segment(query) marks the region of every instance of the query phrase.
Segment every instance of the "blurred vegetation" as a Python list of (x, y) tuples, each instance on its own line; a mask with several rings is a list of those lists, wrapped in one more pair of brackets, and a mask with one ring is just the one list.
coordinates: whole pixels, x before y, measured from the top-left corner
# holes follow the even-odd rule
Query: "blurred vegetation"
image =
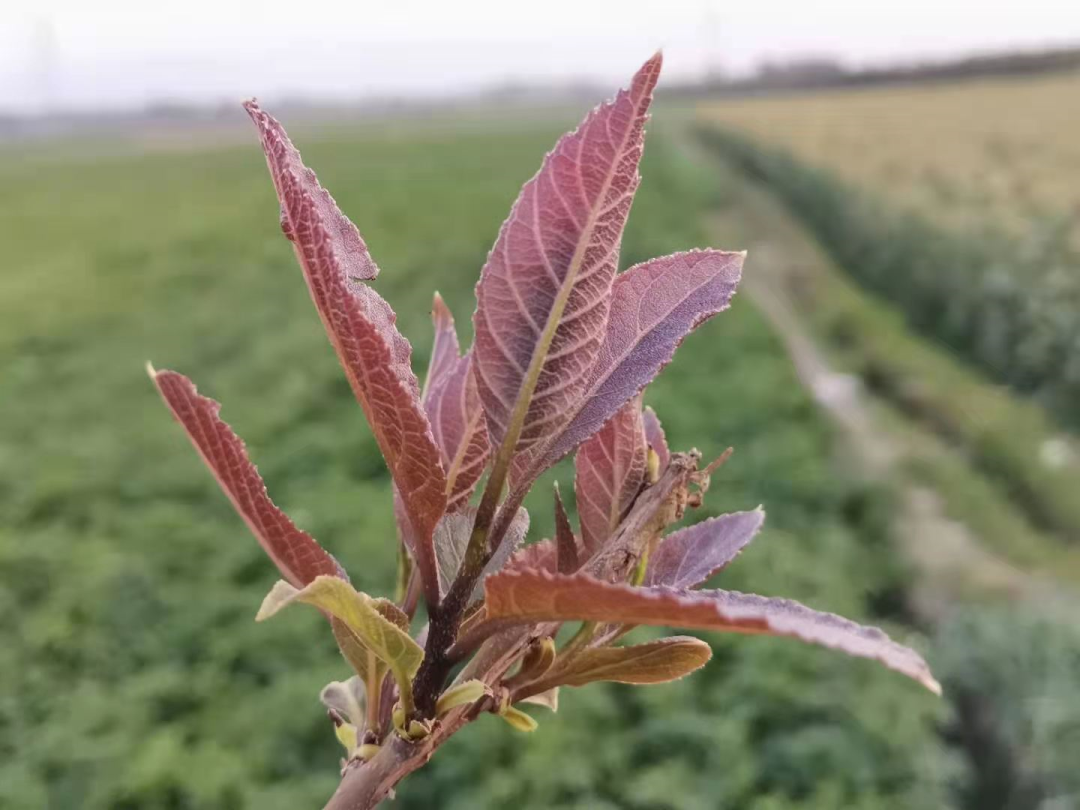
[[(1015, 565), (1012, 584), (981, 582), (976, 558), (945, 587), (944, 615), (935, 633), (932, 659), (943, 680), (953, 713), (945, 739), (963, 753), (963, 765), (954, 774), (952, 800), (962, 807), (983, 810), (1021, 810), (1077, 807), (1078, 721), (1078, 602), (1068, 583), (1076, 584), (1080, 563), (1075, 543), (1076, 531), (1049, 533), (1035, 524), (1025, 489), (1066, 507), (1077, 491), (1075, 466), (1048, 463), (1045, 450), (1049, 445), (1071, 446), (1039, 407), (988, 381), (939, 344), (908, 329), (902, 312), (852, 282), (795, 223), (783, 215), (784, 194), (772, 199), (772, 177), (744, 173), (746, 166), (736, 158), (716, 161), (723, 185), (734, 191), (724, 215), (723, 231), (745, 233), (755, 246), (766, 240), (758, 255), (771, 248), (767, 260), (781, 266), (768, 277), (798, 303), (798, 312), (828, 351), (830, 361), (866, 382), (879, 424), (903, 444), (903, 473), (930, 485), (946, 502), (949, 513), (975, 532), (974, 538)], [(1008, 590), (1023, 581), (1027, 599)], [(939, 577), (956, 561), (942, 560)], [(716, 146), (715, 133), (707, 132), (706, 139)]]
[[(300, 612), (257, 627), (251, 618), (276, 574), (165, 411), (141, 369), (145, 360), (190, 374), (247, 441), (276, 501), (338, 557), (359, 587), (380, 594), (392, 584), (395, 549), (387, 475), (314, 313), (278, 221), (261, 155), (253, 142), (186, 153), (0, 161), (0, 230), (8, 266), (0, 282), (0, 504), (0, 684), (0, 806), (7, 808), (291, 808), (317, 806), (336, 785), (339, 748), (315, 697), (322, 684), (345, 675), (345, 666), (317, 616)], [(942, 704), (884, 668), (781, 640), (711, 637), (717, 656), (704, 672), (669, 687), (567, 690), (557, 716), (537, 710), (541, 731), (523, 737), (490, 717), (465, 730), (398, 793), (401, 807), (846, 808), (939, 807), (954, 763), (936, 732)], [(732, 443), (737, 455), (713, 478), (710, 511), (767, 505), (769, 529), (724, 577), (725, 586), (798, 597), (816, 607), (885, 622), (904, 640), (913, 641), (902, 606), (906, 574), (887, 543), (888, 496), (846, 476), (831, 462), (832, 434), (796, 381), (780, 344), (744, 297), (690, 339), (650, 395), (675, 447), (696, 446), (713, 456)], [(512, 199), (566, 120), (538, 132), (418, 125), (392, 133), (354, 132), (300, 145), (348, 214), (359, 224), (384, 271), (376, 285), (395, 307), (422, 369), (428, 353), (430, 291), (439, 288), (467, 332), (475, 278)], [(702, 243), (697, 214), (719, 199), (707, 179), (668, 145), (660, 132), (647, 150), (642, 191), (629, 225), (624, 263)], [(532, 512), (536, 539), (551, 525), (540, 506)]]
[[(899, 349), (896, 342), (906, 326), (939, 341), (982, 366), (993, 377), (1013, 384), (1018, 391), (1045, 394), (1047, 403), (1072, 411), (1056, 410), (1071, 425), (1080, 411), (1080, 354), (1073, 348), (1080, 343), (1080, 275), (1021, 253), (1016, 244), (999, 236), (995, 241), (969, 239), (940, 230), (912, 214), (902, 214), (881, 201), (871, 190), (852, 188), (825, 171), (805, 165), (786, 152), (751, 141), (736, 133), (707, 128), (702, 135), (740, 168), (775, 192), (808, 226), (844, 270), (902, 312), (901, 320), (886, 307), (851, 307), (831, 325), (833, 340), (849, 345), (866, 379), (906, 410), (934, 423), (937, 430), (962, 446), (1024, 507), (1035, 523), (1074, 543), (1080, 539), (1080, 502), (1074, 497), (1079, 479), (1074, 459), (1063, 464), (1047, 463), (1042, 453), (1045, 442), (1054, 438), (1053, 423), (1039, 410), (981, 385), (977, 377), (929, 351)], [(1047, 351), (1034, 352), (1035, 343)]]
[(1007, 810), (1026, 808), (1074, 808), (1080, 805), (1080, 704), (1077, 700), (1077, 674), (1080, 670), (1080, 631), (1075, 622), (1075, 612), (1055, 618), (1040, 610), (1009, 608), (962, 609), (943, 623), (938, 634), (938, 671), (957, 708), (955, 735), (968, 749), (977, 779), (969, 783), (963, 799), (967, 807)]

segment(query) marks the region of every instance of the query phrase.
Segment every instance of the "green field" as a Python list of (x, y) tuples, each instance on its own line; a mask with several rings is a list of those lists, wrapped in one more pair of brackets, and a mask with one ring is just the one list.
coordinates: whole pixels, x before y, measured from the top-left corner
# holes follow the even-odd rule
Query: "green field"
[[(0, 296), (0, 611), (0, 806), (8, 809), (317, 808), (336, 785), (338, 748), (315, 695), (347, 670), (316, 616), (300, 612), (257, 626), (252, 616), (275, 573), (170, 419), (143, 371), (145, 360), (189, 373), (244, 438), (276, 501), (338, 557), (364, 591), (388, 592), (396, 562), (388, 477), (314, 313), (288, 245), (278, 230), (276, 204), (253, 133), (249, 144), (97, 157), (67, 146), (0, 154), (0, 237), (5, 247)], [(937, 733), (949, 707), (879, 667), (778, 640), (713, 637), (717, 656), (705, 671), (677, 684), (638, 690), (596, 687), (565, 693), (558, 715), (538, 714), (540, 732), (524, 737), (491, 717), (467, 729), (399, 791), (396, 807), (736, 808), (757, 810), (938, 807), (962, 770)], [(818, 607), (884, 623), (898, 636), (919, 646), (904, 609), (907, 574), (888, 542), (889, 495), (846, 474), (835, 459), (833, 431), (798, 384), (782, 347), (748, 298), (739, 296), (733, 309), (691, 337), (649, 396), (675, 445), (714, 455), (733, 444), (737, 454), (714, 478), (709, 507), (717, 511), (766, 504), (769, 529), (724, 577), (727, 586), (798, 598)], [(430, 293), (438, 288), (467, 330), (472, 285), (511, 201), (568, 119), (558, 116), (495, 130), (463, 124), (297, 134), (305, 156), (364, 234), (383, 272), (376, 285), (395, 307), (422, 370), (428, 354)], [(643, 169), (646, 180), (630, 221), (622, 263), (705, 243), (702, 215), (731, 201), (724, 186), (676, 151), (660, 114)], [(541, 538), (551, 521), (536, 508), (531, 538)]]

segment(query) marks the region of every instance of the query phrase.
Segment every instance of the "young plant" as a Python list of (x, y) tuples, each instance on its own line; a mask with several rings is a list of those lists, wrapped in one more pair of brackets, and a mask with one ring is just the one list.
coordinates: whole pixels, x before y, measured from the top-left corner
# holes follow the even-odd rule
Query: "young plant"
[[(434, 304), (435, 344), (422, 390), (410, 366), (411, 344), (397, 331), (393, 310), (369, 285), (379, 272), (357, 230), (305, 166), (280, 124), (251, 101), (244, 106), (256, 126), (281, 206), (281, 226), (296, 253), (315, 305), (391, 473), (401, 548), (399, 590), (394, 601), (357, 592), (336, 560), (273, 504), (239, 437), (218, 417), (219, 406), (176, 371), (150, 371), (161, 394), (221, 486), (284, 577), (269, 592), (256, 618), (262, 620), (299, 601), (321, 610), (354, 676), (326, 686), (321, 696), (346, 751), (339, 788), (327, 806), (338, 810), (374, 807), (454, 733), (484, 714), (495, 714), (523, 732), (538, 724), (518, 706), (531, 702), (556, 710), (559, 690), (603, 680), (646, 685), (680, 678), (702, 666), (712, 654), (704, 641), (680, 635), (623, 647), (617, 641), (636, 625), (787, 636), (878, 661), (939, 691), (922, 657), (873, 629), (784, 600), (720, 590), (695, 590), (736, 558), (765, 520), (761, 509), (716, 517), (665, 535), (668, 528), (701, 502), (716, 462), (702, 468), (698, 452), (671, 453), (656, 413), (642, 407), (641, 394), (692, 329), (730, 306), (745, 254), (701, 249), (650, 260), (616, 274), (622, 233), (637, 186), (646, 119), (662, 60), (657, 53), (613, 100), (594, 109), (577, 130), (563, 137), (521, 191), (476, 284), (475, 345), (461, 354), (451, 314), (436, 293)], [(574, 450), (580, 531), (576, 533), (555, 489), (556, 537), (524, 545), (530, 518), (521, 504), (541, 473)], [(579, 623), (571, 637), (559, 644), (559, 631), (566, 623)], [(413, 633), (421, 599), (428, 619)]]

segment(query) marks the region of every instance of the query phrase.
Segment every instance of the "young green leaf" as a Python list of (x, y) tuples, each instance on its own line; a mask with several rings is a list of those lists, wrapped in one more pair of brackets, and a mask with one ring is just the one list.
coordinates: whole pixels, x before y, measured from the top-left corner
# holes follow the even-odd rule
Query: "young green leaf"
[(833, 614), (817, 612), (793, 601), (727, 591), (685, 591), (656, 587), (646, 588), (603, 582), (583, 573), (569, 576), (537, 571), (500, 573), (486, 579), (485, 602), (488, 619), (524, 623), (575, 620), (614, 623), (680, 627), (690, 629), (784, 636), (834, 649), (855, 656), (873, 659), (898, 672), (912, 678), (939, 695), (940, 688), (922, 657), (912, 650), (890, 640), (880, 629), (862, 626)]
[(407, 689), (423, 659), (423, 650), (396, 621), (386, 618), (378, 601), (355, 590), (349, 583), (330, 577), (320, 576), (300, 591), (285, 581), (277, 582), (265, 599), (256, 617), (256, 621), (264, 621), (294, 602), (300, 602), (314, 606), (339, 619), (382, 661), (388, 666), (402, 689)]
[(625, 405), (593, 436), (581, 445), (575, 457), (575, 484), (578, 511), (584, 545), (589, 552), (595, 552), (611, 535), (636, 498), (645, 481), (647, 450), (645, 439), (640, 398), (635, 397)]
[(508, 437), (513, 449), (524, 450), (565, 423), (565, 413), (580, 400), (603, 336), (623, 229), (640, 179), (638, 172), (648, 111), (662, 62), (658, 53), (635, 74), (630, 87), (589, 114), (577, 130), (562, 137), (536, 174), (523, 188), (484, 266), (477, 288), (474, 355), (478, 385), (493, 445), (498, 446)]
[(436, 714), (439, 718), (454, 708), (476, 702), (488, 692), (488, 687), (483, 681), (476, 679), (471, 679), (461, 683), (453, 685), (440, 696), (436, 704)]
[(654, 378), (671, 359), (682, 340), (699, 325), (727, 308), (737, 287), (745, 254), (705, 249), (676, 254), (644, 262), (620, 274), (614, 282), (610, 314), (603, 342), (588, 376), (588, 385), (561, 422), (562, 427), (518, 462), (513, 478), (515, 490), (527, 488), (540, 474), (595, 433)]
[(764, 523), (765, 513), (760, 507), (756, 510), (728, 514), (706, 520), (674, 532), (662, 540), (650, 558), (643, 585), (677, 588), (693, 588), (703, 583), (730, 563), (754, 538)]
[(420, 401), (419, 387), (410, 365), (411, 347), (395, 326), (396, 315), (385, 301), (360, 279), (374, 278), (378, 271), (355, 227), (348, 221), (302, 160), (280, 124), (251, 101), (244, 106), (256, 126), (280, 202), (283, 230), (293, 244), (313, 300), (351, 386), (362, 407), (397, 488), (413, 531), (407, 535), (416, 546), (411, 549), (423, 577), (426, 593), (436, 603), (438, 599), (434, 554), (431, 548), (431, 533), (446, 507), (446, 481), (439, 452)]
[(248, 456), (243, 442), (219, 416), (220, 406), (215, 400), (199, 395), (192, 381), (179, 373), (165, 370), (157, 371), (149, 367), (150, 376), (176, 419), (184, 428), (190, 440), (239, 514), (284, 577), (294, 586), (302, 587), (321, 575), (347, 578), (340, 566), (311, 536), (297, 528), (292, 522), (270, 499), (260, 475)]
[(565, 664), (529, 686), (529, 692), (542, 692), (558, 686), (581, 686), (600, 681), (608, 681), (638, 685), (663, 683), (679, 679), (697, 670), (710, 660), (712, 653), (708, 644), (693, 637), (674, 636), (640, 644), (623, 647), (601, 647), (586, 649), (575, 655)]

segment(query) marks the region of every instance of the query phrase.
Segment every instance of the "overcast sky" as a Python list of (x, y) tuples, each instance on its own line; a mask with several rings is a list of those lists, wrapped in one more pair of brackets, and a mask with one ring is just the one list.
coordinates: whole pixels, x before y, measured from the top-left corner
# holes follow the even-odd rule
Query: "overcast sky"
[(444, 94), (472, 90), (511, 80), (594, 79), (608, 84), (622, 79), (658, 47), (664, 47), (667, 78), (693, 78), (714, 67), (731, 72), (746, 71), (761, 60), (827, 54), (858, 65), (1006, 48), (1080, 43), (1080, 0), (865, 0), (861, 2), (798, 0), (462, 0), (294, 0), (180, 0), (170, 3), (118, 0), (31, 0), (0, 0), (0, 110), (32, 111), (63, 107), (124, 107), (162, 100), (217, 102), (255, 95), (273, 100), (287, 94), (333, 99), (371, 96)]

